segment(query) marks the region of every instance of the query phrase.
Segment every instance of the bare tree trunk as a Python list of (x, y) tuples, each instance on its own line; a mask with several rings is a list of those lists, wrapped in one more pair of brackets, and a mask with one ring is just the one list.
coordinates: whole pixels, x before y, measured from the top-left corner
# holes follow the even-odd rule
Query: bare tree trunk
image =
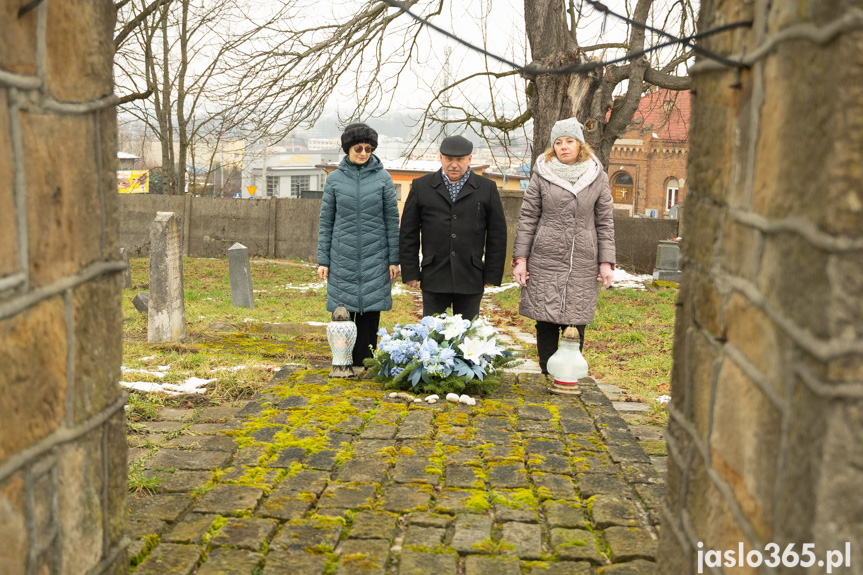
[[(533, 144), (532, 161), (548, 147), (551, 130), (556, 121), (574, 116), (585, 123), (595, 94), (599, 87), (599, 71), (586, 74), (546, 74), (531, 78), (532, 84), (529, 90), (528, 108), (533, 119)], [(526, 29), (534, 64), (541, 67), (562, 67), (586, 62), (587, 58), (581, 50), (568, 26), (568, 18), (566, 0), (524, 0)], [(592, 146), (595, 142), (588, 141)]]

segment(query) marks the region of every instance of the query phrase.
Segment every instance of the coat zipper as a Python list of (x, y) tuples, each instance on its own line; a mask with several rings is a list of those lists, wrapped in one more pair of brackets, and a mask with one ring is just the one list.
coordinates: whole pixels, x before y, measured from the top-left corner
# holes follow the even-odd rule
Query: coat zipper
[(568, 285), (572, 270), (573, 266), (573, 257), (574, 251), (575, 237), (573, 237), (571, 248), (569, 263), (569, 269), (563, 291), (562, 303), (561, 304), (560, 312), (562, 316), (565, 314), (566, 306), (566, 297)]
[(361, 228), (360, 222), (361, 206), (361, 186), (360, 169), (358, 166), (356, 176), (357, 182), (356, 195), (357, 201), (356, 220), (357, 242), (358, 286), (358, 314), (363, 313), (363, 297), (362, 264)]

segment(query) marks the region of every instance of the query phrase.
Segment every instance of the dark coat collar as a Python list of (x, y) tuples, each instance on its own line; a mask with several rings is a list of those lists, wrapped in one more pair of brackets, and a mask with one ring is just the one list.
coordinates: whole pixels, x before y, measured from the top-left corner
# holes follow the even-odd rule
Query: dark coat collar
[[(461, 191), (456, 199), (456, 202), (469, 195), (475, 190), (479, 188), (480, 182), (480, 177), (473, 169), (471, 172)], [(441, 169), (438, 169), (434, 174), (430, 183), (431, 187), (435, 189), (444, 197), (449, 201), (449, 192), (447, 187), (443, 185), (444, 183)]]

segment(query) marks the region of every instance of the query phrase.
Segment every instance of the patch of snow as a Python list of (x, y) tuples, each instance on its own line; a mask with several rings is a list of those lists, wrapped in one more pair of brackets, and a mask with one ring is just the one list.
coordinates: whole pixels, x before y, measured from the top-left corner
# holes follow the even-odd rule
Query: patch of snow
[(205, 392), (204, 386), (212, 382), (216, 381), (216, 379), (205, 379), (192, 377), (180, 383), (129, 382), (121, 381), (120, 385), (125, 388), (151, 392), (163, 392), (171, 395), (188, 394), (201, 394)]
[(307, 325), (316, 326), (325, 326), (329, 324), (326, 322), (308, 321), (304, 323)]
[(244, 323), (255, 322), (256, 320), (252, 318), (245, 318), (243, 321)]
[(519, 287), (517, 283), (513, 282), (508, 282), (510, 283), (505, 283), (500, 286), (485, 287), (484, 293), (488, 294), (499, 293), (514, 288)]
[(157, 356), (148, 356), (140, 358), (140, 361), (145, 361), (150, 360), (155, 358)]
[(167, 374), (163, 372), (144, 370), (142, 369), (128, 368), (121, 366), (121, 373), (141, 373), (157, 377), (162, 378)]
[(612, 287), (616, 288), (625, 289), (627, 288), (639, 290), (645, 290), (646, 288), (644, 284), (645, 281), (653, 281), (652, 275), (636, 275), (630, 274), (621, 268), (617, 267), (614, 271), (614, 278)]
[(300, 285), (288, 284), (284, 285), (285, 289), (294, 290), (312, 291), (326, 288), (326, 282), (316, 282), (318, 283), (298, 284)]

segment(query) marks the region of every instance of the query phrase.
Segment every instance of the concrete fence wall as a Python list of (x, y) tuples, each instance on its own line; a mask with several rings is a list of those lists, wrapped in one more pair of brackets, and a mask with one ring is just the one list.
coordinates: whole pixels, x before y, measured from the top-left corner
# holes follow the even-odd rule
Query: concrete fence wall
[[(252, 256), (278, 258), (297, 258), (312, 262), (316, 260), (318, 223), (321, 200), (284, 198), (260, 200), (121, 194), (120, 199), (120, 243), (133, 256), (147, 256), (149, 249), (149, 227), (158, 211), (174, 211), (183, 222), (184, 238), (184, 254), (191, 257), (226, 257), (227, 249), (237, 241), (246, 246)], [(672, 220), (634, 219), (624, 217), (615, 219), (618, 263), (629, 272), (651, 273), (655, 264), (657, 242), (677, 236), (678, 221)], [(523, 196), (522, 192), (503, 191), (502, 200), (507, 219), (509, 254), (512, 248)]]
[[(860, 186), (863, 157), (863, 35), (859, 2), (701, 0), (700, 30), (731, 22), (751, 21), (754, 25), (707, 38), (701, 46), (752, 68), (738, 71), (701, 57), (693, 67), (690, 182), (683, 233), (683, 271), (675, 331), (668, 451), (667, 493), (657, 572), (665, 574), (724, 573), (827, 573), (827, 565), (726, 568), (724, 553), (755, 550), (771, 554), (776, 543), (781, 557), (789, 544), (798, 555), (811, 543), (816, 560), (825, 561), (830, 550), (842, 552), (841, 565), (832, 573), (863, 574), (863, 214), (863, 191)], [(720, 567), (710, 555), (709, 551), (723, 553)]]
[(21, 16), (18, 11), (26, 2), (0, 2), (0, 571), (3, 575), (56, 574), (119, 574), (129, 572), (123, 540), (126, 485), (125, 396), (118, 384), (122, 356), (121, 273), (126, 266), (119, 260), (116, 209), (116, 131), (112, 78), (114, 11), (111, 2), (68, 1), (43, 2)]

